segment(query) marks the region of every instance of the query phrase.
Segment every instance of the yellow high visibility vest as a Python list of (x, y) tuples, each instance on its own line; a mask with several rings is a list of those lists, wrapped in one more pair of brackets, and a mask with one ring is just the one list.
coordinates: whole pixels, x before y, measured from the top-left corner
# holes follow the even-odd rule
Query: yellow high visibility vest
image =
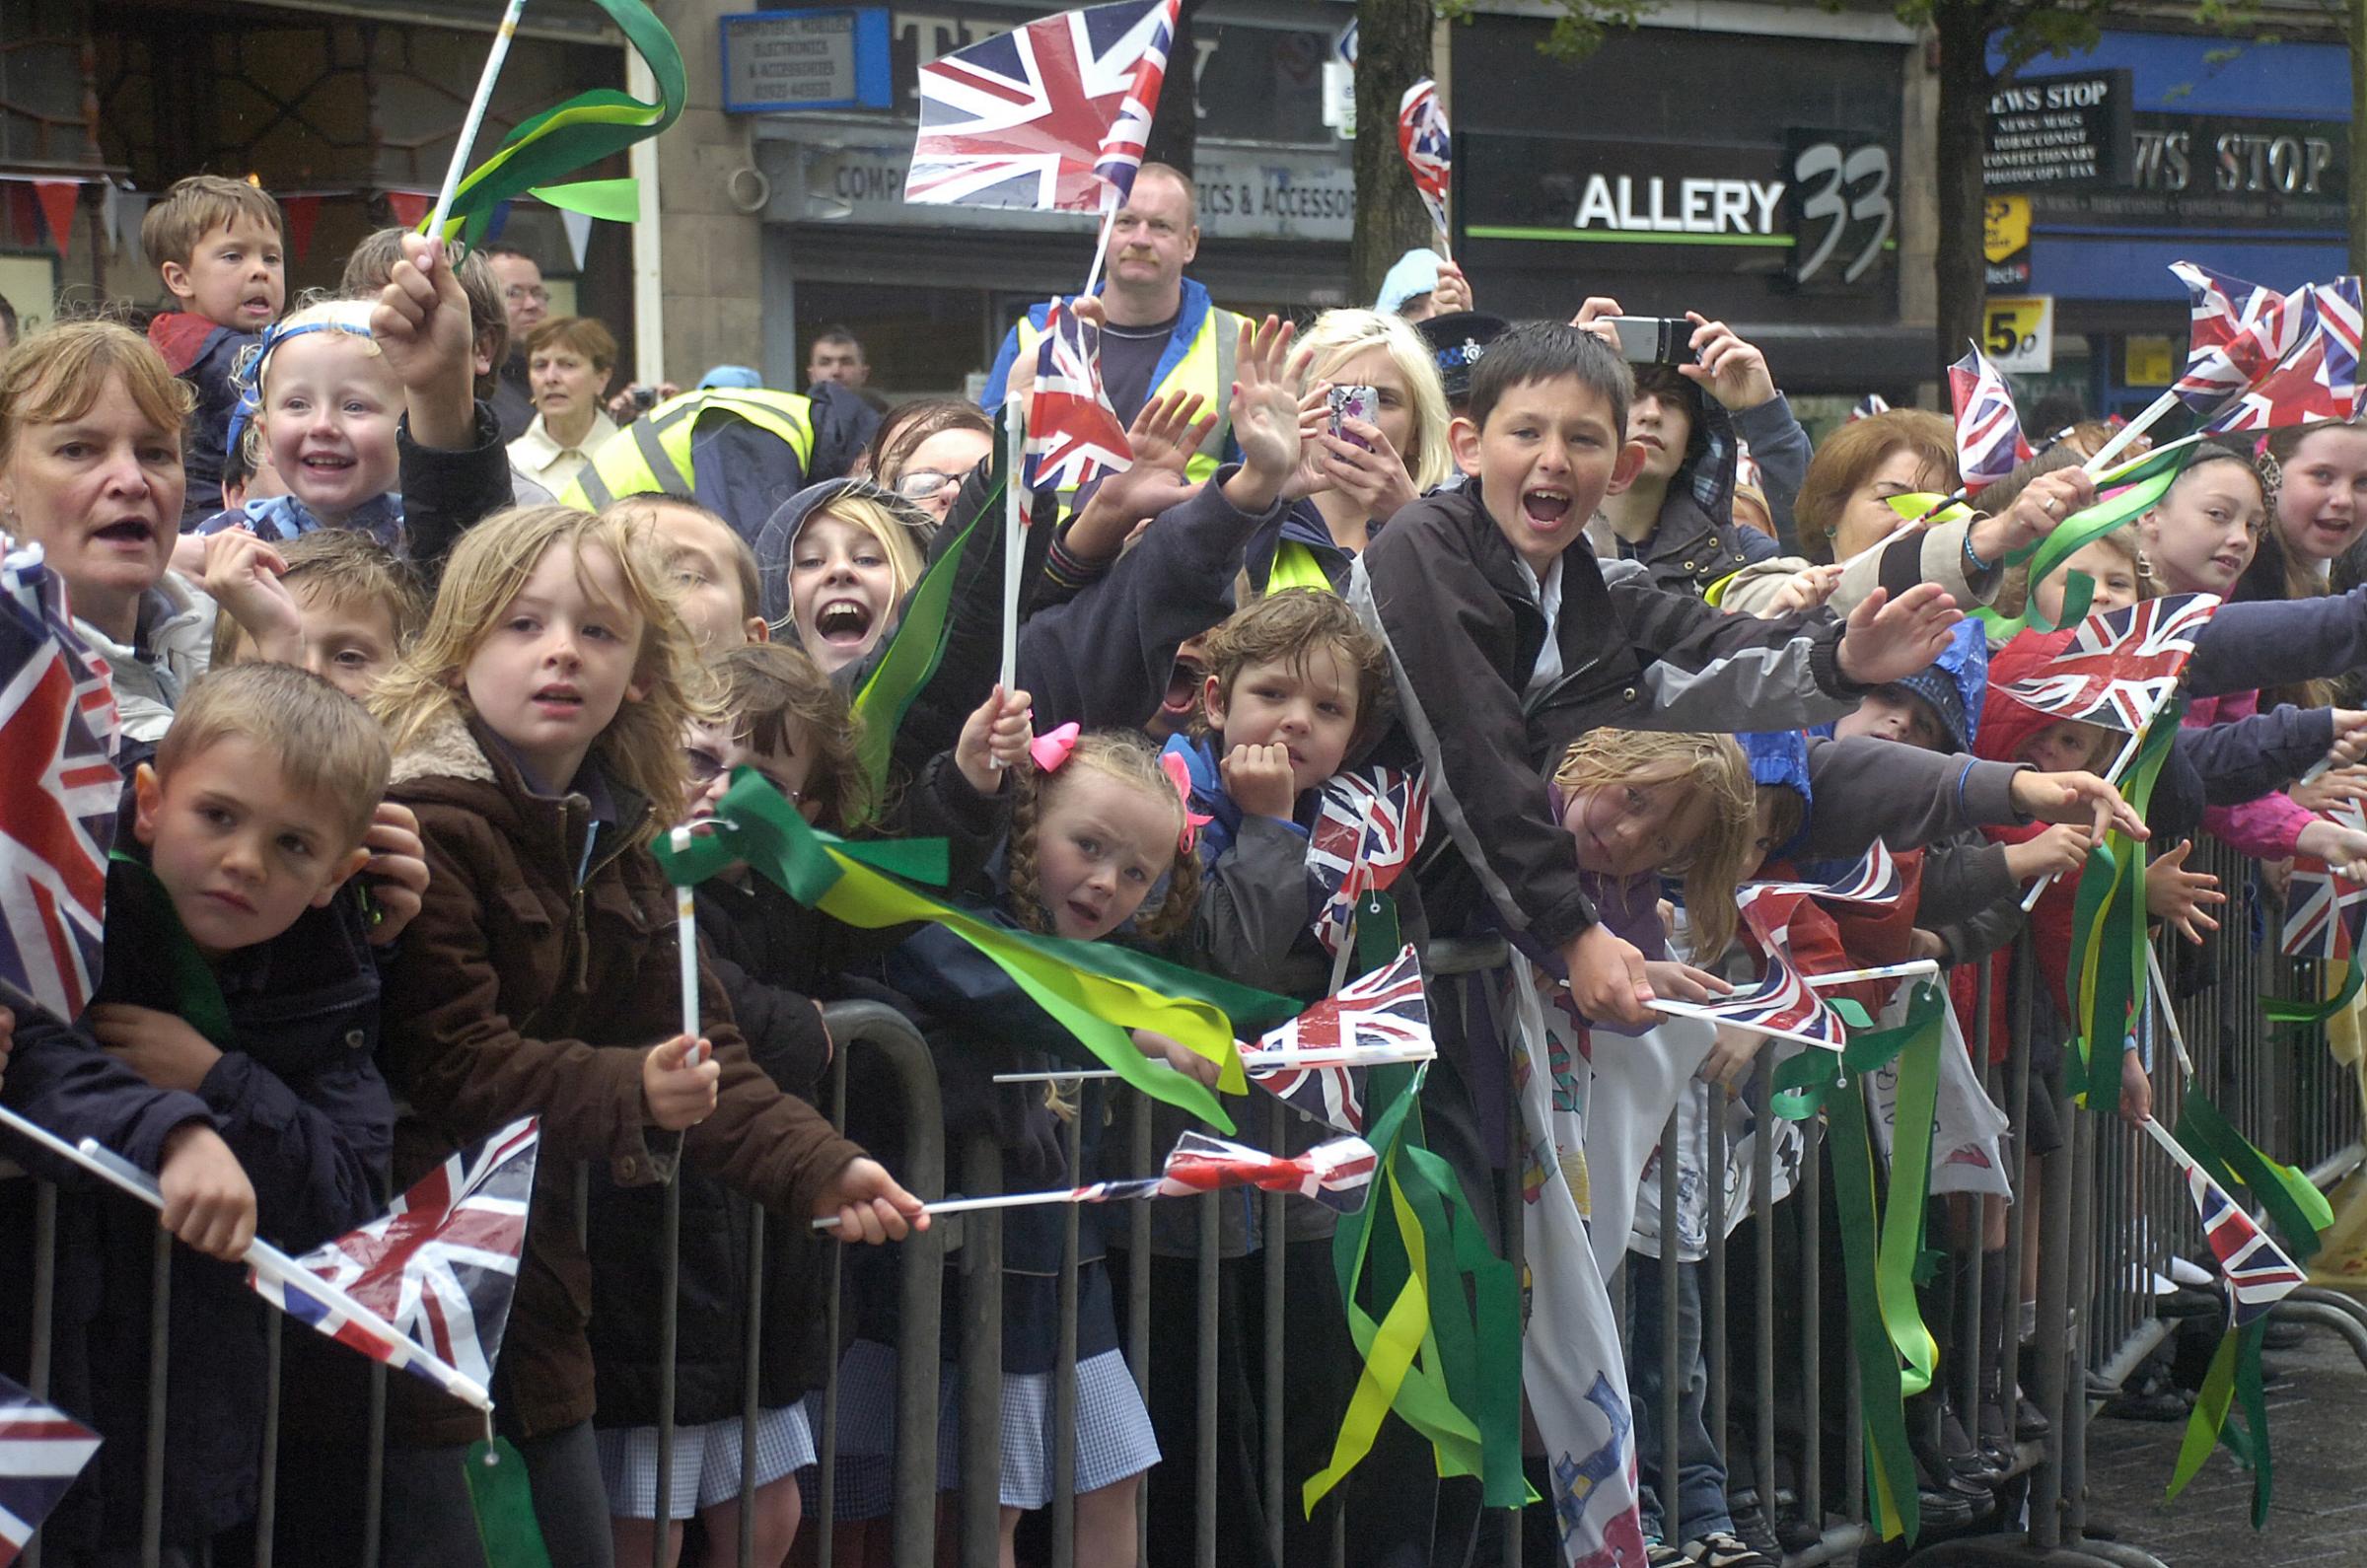
[[(1215, 412), (1218, 423), (1186, 463), (1186, 478), (1196, 483), (1209, 479), (1219, 466), (1230, 433), (1228, 407), (1238, 349), (1239, 318), (1211, 305), (1184, 355), (1147, 394), (1145, 403), (1177, 392), (1195, 392), (1205, 399), (1203, 413)], [(1022, 316), (1016, 325), (1018, 359), (1032, 362), (1043, 335), (1029, 316)], [(1071, 492), (1061, 492), (1064, 503)]]
[(1274, 554), (1265, 589), (1267, 595), (1296, 588), (1335, 592), (1321, 562), (1309, 545), (1295, 540), (1283, 540)]
[(682, 393), (662, 402), (601, 445), (558, 500), (562, 504), (593, 511), (621, 496), (667, 492), (694, 494), (692, 443), (699, 416), (710, 411), (730, 411), (777, 437), (793, 449), (802, 468), (810, 468), (814, 445), (811, 399), (802, 394), (758, 389), (713, 389)]

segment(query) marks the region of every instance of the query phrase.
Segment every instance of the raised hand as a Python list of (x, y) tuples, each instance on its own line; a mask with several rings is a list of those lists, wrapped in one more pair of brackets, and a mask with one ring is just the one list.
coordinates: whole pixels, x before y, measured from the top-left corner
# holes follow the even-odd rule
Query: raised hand
[(1245, 815), (1289, 820), (1296, 800), (1287, 747), (1279, 745), (1242, 745), (1233, 747), (1219, 765), (1225, 792)]
[(1261, 513), (1270, 508), (1301, 460), (1300, 392), (1312, 361), (1311, 350), (1290, 351), (1296, 325), (1269, 316), (1261, 323), (1242, 322), (1229, 411), (1233, 437), (1244, 456), (1243, 465), (1225, 484), (1228, 499), (1244, 513)]
[(2089, 823), (2091, 847), (2102, 843), (2107, 833), (2116, 830), (2137, 841), (2150, 837), (2150, 829), (2114, 786), (2092, 772), (2078, 771), (2044, 773), (2021, 769), (2012, 776), (2008, 791), (2014, 807), (2025, 816), (2052, 823)]
[(370, 880), (369, 891), (378, 917), (367, 938), (370, 945), (383, 946), (393, 943), (420, 910), (430, 878), (416, 817), (409, 808), (396, 802), (380, 802), (361, 846), (370, 853), (360, 873)]
[(1953, 627), (1964, 618), (1945, 590), (1925, 582), (1893, 599), (1885, 589), (1876, 588), (1850, 612), (1835, 659), (1843, 677), (1857, 684), (1876, 687), (1927, 669), (1948, 648)]
[(1688, 342), (1699, 363), (1676, 366), (1679, 373), (1710, 392), (1726, 409), (1738, 411), (1758, 407), (1772, 400), (1777, 393), (1762, 352), (1739, 336), (1727, 324), (1688, 311), (1686, 319), (1695, 325)]
[(1128, 442), (1134, 457), (1130, 466), (1103, 477), (1063, 537), (1063, 547), (1072, 556), (1088, 563), (1114, 558), (1135, 527), (1188, 498), (1198, 487), (1186, 477), (1187, 464), (1216, 424), (1216, 416), (1199, 393), (1177, 392), (1147, 401), (1127, 430)]
[(2002, 515), (1977, 519), (1967, 535), (1973, 554), (1985, 561), (1997, 562), (2009, 553), (2035, 543), (2072, 516), (2096, 503), (2096, 491), (2094, 478), (2075, 466), (2040, 476), (2029, 484)]
[(383, 357), (403, 385), (411, 434), (417, 445), (434, 450), (466, 450), (474, 447), (473, 344), (466, 297), (440, 243), (423, 236), (403, 235), (401, 258), (394, 263), (370, 317), (371, 333)]
[(2152, 860), (2146, 880), (2146, 902), (2149, 915), (2176, 928), (2191, 943), (2200, 944), (2204, 931), (2216, 931), (2220, 924), (2205, 911), (2203, 905), (2227, 902), (2215, 876), (2184, 869), (2193, 841), (2186, 840)]
[(210, 535), (186, 535), (183, 542), (196, 542), (203, 552), (198, 585), (248, 632), (261, 661), (297, 665), (305, 663), (302, 610), (280, 580), (288, 566), (276, 548), (243, 528), (232, 528)]
[(1329, 433), (1327, 417), (1315, 435), (1309, 463), (1320, 470), (1327, 487), (1351, 498), (1368, 519), (1385, 520), (1419, 496), (1403, 460), (1375, 423), (1354, 417), (1343, 421), (1343, 429), (1363, 442), (1363, 447)]
[(964, 778), (979, 795), (995, 795), (1003, 788), (1010, 769), (1028, 754), (1031, 732), (1032, 699), (1026, 690), (1007, 691), (998, 683), (985, 701), (967, 718), (955, 748), (955, 761)]

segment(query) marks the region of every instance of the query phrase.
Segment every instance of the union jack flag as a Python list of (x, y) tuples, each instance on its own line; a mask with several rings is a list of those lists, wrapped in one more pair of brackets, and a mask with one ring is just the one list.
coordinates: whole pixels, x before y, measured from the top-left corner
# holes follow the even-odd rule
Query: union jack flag
[(2206, 1173), (2181, 1152), (2177, 1157), (2208, 1241), (2232, 1295), (2233, 1327), (2242, 1328), (2265, 1316), (2276, 1302), (2307, 1280), (2302, 1270)]
[(123, 782), (109, 759), (115, 709), (105, 665), (90, 658), (65, 609), (61, 586), (35, 546), (0, 557), (0, 754), (9, 764), (0, 774), (0, 987), (12, 989), (62, 1021), (78, 1018), (98, 985), (103, 953), (106, 859)]
[(1758, 939), (1766, 957), (1766, 969), (1757, 985), (1686, 1008), (1689, 1014), (1747, 1028), (1778, 1032), (1788, 1036), (1839, 1051), (1846, 1041), (1846, 1024), (1803, 978), (1789, 956), (1789, 922), (1810, 890), (1785, 891), (1799, 885), (1746, 884), (1737, 891), (1737, 903), (1747, 925)]
[[(537, 1164), (538, 1124), (529, 1117), (455, 1155), (401, 1195), (383, 1217), (298, 1257), (295, 1263), (371, 1311), (408, 1340), (387, 1341), (373, 1325), (355, 1320), (326, 1298), (307, 1294), (302, 1283), (250, 1273), (251, 1287), (296, 1319), (374, 1359), (413, 1372), (452, 1393), (462, 1392), (445, 1374), (455, 1370), (481, 1389), (489, 1386), (517, 1276)], [(411, 1352), (425, 1349), (434, 1362)]]
[(1845, 422), (1852, 422), (1890, 411), (1891, 407), (1886, 398), (1878, 393), (1868, 393), (1856, 402), (1845, 417)]
[(1443, 235), (1449, 233), (1448, 202), (1452, 169), (1451, 135), (1433, 79), (1424, 78), (1409, 86), (1401, 100), (1397, 128), (1401, 154), (1435, 228)]
[(1126, 469), (1133, 460), (1125, 429), (1109, 400), (1100, 376), (1098, 330), (1060, 303), (1053, 304), (1038, 353), (1038, 375), (1027, 407), (1025, 485), (1032, 494), (1049, 487), (1066, 493), (1106, 474)]
[(2329, 284), (2308, 286), (2287, 300), (2287, 310), (2298, 314), (2304, 330), (2289, 357), (2218, 410), (2204, 425), (2209, 432), (2254, 431), (2350, 417), (2356, 405), (2360, 324), (2360, 280), (2346, 275)]
[(907, 202), (1088, 212), (1113, 207), (1129, 191), (1163, 75), (1180, 0), (1122, 0), (1052, 15), (939, 57), (919, 68), (921, 123), (903, 196)]
[[(1904, 880), (1887, 844), (1876, 839), (1858, 864), (1831, 882), (1768, 881), (1746, 884), (1738, 892), (1738, 899), (1747, 891), (1754, 898), (1763, 895), (1797, 893), (1829, 900), (1884, 906), (1896, 903), (1903, 891)], [(1788, 923), (1789, 909), (1784, 909), (1784, 918)]]
[(100, 1436), (5, 1378), (0, 1378), (0, 1568), (13, 1563), (100, 1447)]
[(2221, 602), (2215, 595), (2189, 594), (2144, 602), (2124, 609), (2095, 614), (2082, 621), (2070, 643), (2030, 677), (2004, 687), (2007, 693), (2031, 707), (2060, 719), (2080, 720), (2134, 734), (2142, 731), (2172, 694), (2203, 629)]
[[(2357, 952), (2363, 921), (2367, 921), (2367, 887), (2341, 877), (2331, 864), (2313, 856), (2295, 855), (2279, 951), (2287, 956), (2320, 960), (2351, 959)], [(2367, 814), (2356, 801), (2344, 800), (2326, 813), (2342, 826), (2367, 831)]]
[(2001, 372), (1975, 345), (1966, 357), (1950, 367), (1949, 376), (1954, 408), (1959, 468), (1965, 492), (1971, 494), (2010, 474), (2017, 465), (2032, 457), (2032, 449), (2022, 431), (2010, 388)]
[(2207, 412), (2259, 384), (2303, 345), (2311, 325), (2308, 310), (2279, 292), (2181, 260), (2170, 267), (2190, 294), (2190, 342), (2188, 363), (2173, 389), (2190, 406)]
[(1386, 891), (1410, 864), (1426, 832), (1430, 788), (1419, 767), (1401, 770), (1380, 767), (1369, 772), (1337, 774), (1321, 787), (1318, 815), (1312, 827), (1306, 862), (1317, 915), (1312, 929), (1327, 951), (1336, 954), (1352, 926), (1357, 905), (1368, 892)]
[(1361, 1133), (1364, 1125), (1364, 1079), (1369, 1063), (1356, 1058), (1376, 1056), (1400, 1062), (1435, 1053), (1424, 987), (1415, 949), (1408, 945), (1388, 964), (1343, 986), (1338, 993), (1261, 1037), (1255, 1050), (1242, 1052), (1248, 1077), (1296, 1109), (1347, 1133)]
[(1192, 1129), (1182, 1134), (1157, 1176), (1100, 1182), (1076, 1189), (1071, 1197), (1082, 1202), (1123, 1201), (1156, 1196), (1186, 1196), (1242, 1185), (1295, 1193), (1342, 1213), (1362, 1209), (1377, 1161), (1372, 1147), (1359, 1137), (1345, 1136), (1320, 1144), (1296, 1156), (1270, 1154)]

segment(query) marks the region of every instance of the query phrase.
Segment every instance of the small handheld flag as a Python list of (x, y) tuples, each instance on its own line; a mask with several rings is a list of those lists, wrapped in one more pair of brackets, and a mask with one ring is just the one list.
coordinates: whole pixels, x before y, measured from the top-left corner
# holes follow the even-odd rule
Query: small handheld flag
[(1112, 210), (1111, 193), (1130, 188), (1172, 38), (1177, 0), (1122, 0), (1047, 16), (931, 60), (919, 70), (920, 126), (903, 193), (906, 202), (1083, 212)]
[(0, 1377), (0, 1568), (15, 1563), (44, 1518), (53, 1510), (102, 1444), (98, 1435), (4, 1377)]
[(1424, 78), (1412, 84), (1401, 98), (1398, 123), (1399, 142), (1402, 157), (1445, 249), (1450, 238), (1449, 205), (1452, 172), (1452, 147), (1450, 130), (1433, 79)]
[(99, 985), (103, 950), (107, 858), (123, 782), (109, 758), (116, 715), (108, 672), (75, 633), (59, 578), (45, 567), (38, 544), (0, 555), (0, 754), (8, 759), (10, 786), (0, 790), (0, 992), (24, 997), (61, 1021), (78, 1018)]
[(2016, 700), (2052, 717), (2101, 725), (2134, 735), (2141, 733), (2172, 695), (2202, 632), (2221, 602), (2215, 595), (2191, 594), (2142, 602), (2126, 608), (2094, 614), (2081, 622), (2069, 644), (2030, 676), (2003, 688)]
[(2010, 388), (2001, 372), (1976, 346), (1948, 370), (1955, 419), (1955, 440), (1964, 493), (1970, 495), (2011, 473), (2018, 464), (2031, 459), (2032, 448), (2023, 433)]
[(1430, 795), (1428, 783), (1419, 767), (1401, 770), (1379, 766), (1366, 772), (1337, 774), (1321, 787), (1317, 818), (1311, 829), (1306, 868), (1318, 911), (1312, 930), (1327, 951), (1337, 954), (1345, 948), (1358, 904), (1368, 892), (1386, 891), (1411, 863), (1426, 833)]
[[(294, 1272), (252, 1269), (249, 1282), (266, 1301), (362, 1354), (407, 1371), (471, 1403), (489, 1386), (518, 1274), (537, 1164), (538, 1127), (531, 1117), (454, 1155), (403, 1193), (383, 1217), (294, 1259)], [(357, 1317), (343, 1309), (347, 1299), (368, 1310)]]
[[(1154, 1197), (1186, 1196), (1244, 1185), (1304, 1196), (1343, 1214), (1362, 1209), (1377, 1163), (1373, 1148), (1360, 1137), (1347, 1136), (1322, 1143), (1294, 1157), (1270, 1154), (1192, 1129), (1182, 1134), (1157, 1176), (1101, 1181), (1073, 1188), (974, 1198), (955, 1198), (925, 1205), (924, 1213), (937, 1214), (1048, 1204), (1120, 1202)], [(814, 1220), (814, 1229), (834, 1229), (839, 1223), (834, 1215)]]
[(1107, 474), (1131, 467), (1133, 457), (1125, 429), (1109, 400), (1100, 372), (1100, 331), (1061, 302), (1053, 302), (1039, 348), (1037, 375), (1027, 405), (1025, 491), (1031, 494), (1047, 489), (1072, 491)]
[(1364, 1130), (1364, 1067), (1348, 1059), (1359, 1052), (1389, 1051), (1394, 1061), (1412, 1059), (1405, 1052), (1425, 1047), (1434, 1054), (1426, 996), (1415, 948), (1407, 946), (1389, 964), (1349, 983), (1336, 994), (1259, 1038), (1264, 1052), (1307, 1059), (1259, 1067), (1251, 1052), (1243, 1053), (1248, 1078), (1301, 1112), (1351, 1134)]

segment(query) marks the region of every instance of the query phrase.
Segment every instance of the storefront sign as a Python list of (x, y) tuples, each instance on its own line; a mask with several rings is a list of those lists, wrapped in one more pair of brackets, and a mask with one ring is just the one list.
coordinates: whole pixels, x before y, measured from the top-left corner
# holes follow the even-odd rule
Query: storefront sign
[[(1091, 233), (1090, 221), (1078, 215), (904, 203), (901, 194), (911, 147), (843, 147), (767, 142), (764, 167), (775, 190), (766, 214), (772, 221), (840, 223), (922, 228), (962, 228)], [(1202, 147), (1193, 170), (1200, 194), (1199, 222), (1204, 237), (1347, 242), (1353, 234), (1354, 174), (1345, 162), (1310, 155), (1268, 155)]]
[(2116, 184), (2125, 180), (2131, 160), (2131, 73), (2123, 69), (2108, 69), (2071, 75), (2016, 78), (1991, 96), (1983, 160), (1984, 183), (1992, 189), (2075, 189)]
[(1689, 146), (1473, 133), (1458, 138), (1458, 196), (1470, 240), (1667, 247), (1651, 264), (1691, 271), (1761, 270), (1753, 252), (1791, 251), (1788, 273), (1794, 282), (1847, 286), (1859, 283), (1889, 247), (1894, 225), (1891, 151), (1878, 142), (1795, 131), (1786, 147)]
[(2016, 298), (1988, 298), (1983, 307), (1983, 349), (2000, 370), (2010, 373), (2045, 373), (2052, 369), (2052, 352), (2054, 301), (2052, 295)]
[(2175, 373), (2174, 344), (2170, 336), (2154, 334), (2131, 334), (2124, 339), (2122, 383), (2131, 388), (2167, 387), (2172, 381)]
[(2031, 199), (2026, 196), (1988, 196), (1984, 201), (1983, 254), (1985, 269), (1985, 287), (2010, 289), (2028, 286), (2031, 275)]
[(840, 10), (764, 11), (720, 17), (724, 108), (742, 112), (889, 107), (893, 101), (890, 66), (889, 13), (884, 7)]

